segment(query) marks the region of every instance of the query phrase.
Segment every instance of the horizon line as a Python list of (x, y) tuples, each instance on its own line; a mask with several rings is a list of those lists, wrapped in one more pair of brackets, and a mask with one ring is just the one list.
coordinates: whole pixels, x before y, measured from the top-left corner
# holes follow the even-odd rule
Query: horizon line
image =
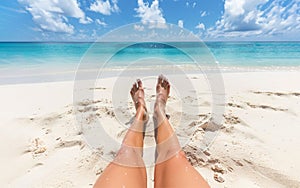
[[(143, 43), (146, 42), (184, 42), (222, 42), (300, 42), (300, 40), (204, 40), (200, 41), (143, 41)], [(127, 42), (139, 42), (137, 41), (0, 41), (0, 43), (110, 43)]]

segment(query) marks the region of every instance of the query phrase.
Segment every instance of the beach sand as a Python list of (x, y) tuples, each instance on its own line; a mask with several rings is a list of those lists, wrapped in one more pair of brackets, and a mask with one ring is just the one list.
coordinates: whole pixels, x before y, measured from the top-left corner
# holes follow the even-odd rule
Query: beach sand
[[(209, 120), (212, 102), (210, 91), (205, 80), (201, 75), (190, 74), (186, 76), (194, 85), (195, 90), (187, 91), (184, 97), (178, 95), (180, 87), (172, 88), (167, 111), (178, 136), (184, 138), (188, 137), (190, 141), (184, 145), (184, 149), (193, 166), (199, 171), (212, 187), (300, 187), (299, 173), (300, 169), (300, 117), (300, 71), (263, 71), (257, 72), (223, 73), (223, 77), (225, 89), (225, 110), (220, 130), (216, 132), (216, 138), (204, 154), (198, 146), (207, 130), (202, 127)], [(85, 115), (86, 130), (99, 126), (98, 121), (100, 121), (107, 133), (113, 138), (120, 143), (125, 133), (126, 127), (119, 125), (120, 121), (115, 118), (123, 112), (129, 120), (134, 111), (129, 99), (129, 87), (126, 95), (128, 99), (126, 109), (112, 107), (115, 77), (102, 79), (94, 88), (82, 88), (94, 91), (94, 99), (74, 103), (73, 98), (74, 83), (70, 81), (9, 85), (0, 85), (0, 147), (1, 151), (0, 160), (1, 171), (0, 178), (0, 187), (91, 187), (108, 163), (107, 158), (103, 157), (105, 152), (100, 149), (92, 149), (86, 139), (87, 134), (78, 129), (76, 115)], [(146, 101), (150, 112), (155, 98), (155, 79), (145, 80)], [(180, 108), (185, 103), (192, 103), (200, 110), (195, 114), (187, 108)], [(153, 166), (148, 166), (148, 187), (153, 186)], [(147, 145), (151, 146), (155, 142), (150, 132), (146, 134)], [(171, 84), (177, 79), (170, 78)], [(94, 131), (94, 136), (102, 135)], [(113, 110), (121, 110), (120, 114)], [(124, 110), (130, 111), (129, 116)], [(194, 128), (192, 133), (190, 127)], [(111, 152), (115, 152), (115, 147)]]

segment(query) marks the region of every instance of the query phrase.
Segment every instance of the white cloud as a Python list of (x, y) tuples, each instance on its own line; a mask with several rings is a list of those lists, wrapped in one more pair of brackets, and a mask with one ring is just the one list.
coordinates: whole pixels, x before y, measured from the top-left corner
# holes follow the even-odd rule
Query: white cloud
[(205, 25), (203, 23), (199, 23), (195, 28), (202, 30), (205, 30)]
[(91, 10), (95, 12), (98, 12), (104, 15), (111, 15), (111, 13), (115, 12), (119, 12), (119, 8), (117, 4), (117, 0), (112, 0), (112, 4), (111, 5), (110, 0), (105, 0), (107, 1), (101, 0), (96, 0), (95, 2), (91, 4), (90, 9)]
[(79, 21), (79, 23), (84, 24), (88, 24), (93, 22), (93, 20), (92, 19), (88, 17), (83, 17), (85, 18), (80, 18)]
[(135, 30), (140, 31), (144, 31), (144, 26), (140, 25), (136, 25), (135, 23), (134, 28)]
[(178, 26), (182, 28), (183, 28), (184, 23), (183, 20), (178, 20)]
[(105, 22), (98, 19), (96, 19), (95, 22), (99, 25), (104, 26), (104, 27), (108, 25), (105, 23)]
[(223, 21), (224, 23), (223, 25), (225, 30), (231, 31), (247, 31), (256, 30), (260, 29), (261, 26), (258, 24), (257, 19), (261, 13), (258, 7), (263, 4), (267, 2), (267, 0), (226, 0), (224, 6), (224, 11), (223, 20), (221, 20), (221, 25)]
[(200, 14), (201, 17), (203, 17), (207, 16), (207, 12), (205, 11), (201, 11)]
[(143, 0), (138, 0), (138, 8), (135, 8), (135, 10), (138, 14), (137, 17), (140, 17), (143, 24), (149, 24), (149, 27), (156, 28), (164, 28), (167, 26), (165, 25), (166, 21), (165, 18), (163, 16), (162, 11), (159, 6), (159, 2), (158, 0), (154, 0), (151, 5), (147, 2), (145, 4)]
[(71, 17), (79, 19), (79, 22), (83, 24), (91, 23), (93, 19), (86, 17), (84, 12), (80, 8), (78, 2), (75, 0), (19, 0), (19, 2), (25, 5), (27, 12), (28, 10), (31, 14), (35, 23), (39, 25), (41, 29), (49, 31), (57, 32), (70, 33), (74, 33), (74, 26), (68, 23), (68, 17)]
[(194, 2), (192, 6), (194, 9), (196, 5), (196, 2)]
[(279, 0), (275, 0), (269, 4), (268, 0), (225, 0), (224, 7), (224, 13), (220, 20), (217, 21), (215, 27), (209, 29), (208, 36), (213, 37), (213, 36), (234, 37), (248, 37), (250, 36), (258, 38), (259, 37), (263, 38), (281, 35), (289, 36), (289, 33), (294, 34), (300, 31), (300, 0), (292, 0), (288, 3), (284, 3)]

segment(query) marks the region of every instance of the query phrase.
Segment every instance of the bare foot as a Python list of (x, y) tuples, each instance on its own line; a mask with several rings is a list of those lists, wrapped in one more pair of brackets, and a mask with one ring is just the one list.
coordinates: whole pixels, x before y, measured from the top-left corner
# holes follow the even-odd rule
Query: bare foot
[(162, 75), (161, 74), (158, 78), (156, 88), (156, 101), (154, 107), (154, 115), (158, 122), (162, 122), (166, 117), (165, 109), (168, 97), (169, 97), (170, 89), (170, 84), (166, 77), (165, 77)]
[(146, 120), (147, 118), (147, 113), (146, 104), (144, 98), (144, 91), (143, 87), (142, 82), (139, 78), (133, 85), (131, 90), (130, 93), (136, 109), (136, 118), (140, 120)]

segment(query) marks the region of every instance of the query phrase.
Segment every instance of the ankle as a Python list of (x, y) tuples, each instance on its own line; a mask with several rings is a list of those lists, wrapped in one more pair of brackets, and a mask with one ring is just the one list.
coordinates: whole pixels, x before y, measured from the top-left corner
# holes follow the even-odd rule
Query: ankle
[(143, 121), (144, 119), (145, 111), (141, 109), (142, 110), (138, 110), (136, 111), (135, 120)]

